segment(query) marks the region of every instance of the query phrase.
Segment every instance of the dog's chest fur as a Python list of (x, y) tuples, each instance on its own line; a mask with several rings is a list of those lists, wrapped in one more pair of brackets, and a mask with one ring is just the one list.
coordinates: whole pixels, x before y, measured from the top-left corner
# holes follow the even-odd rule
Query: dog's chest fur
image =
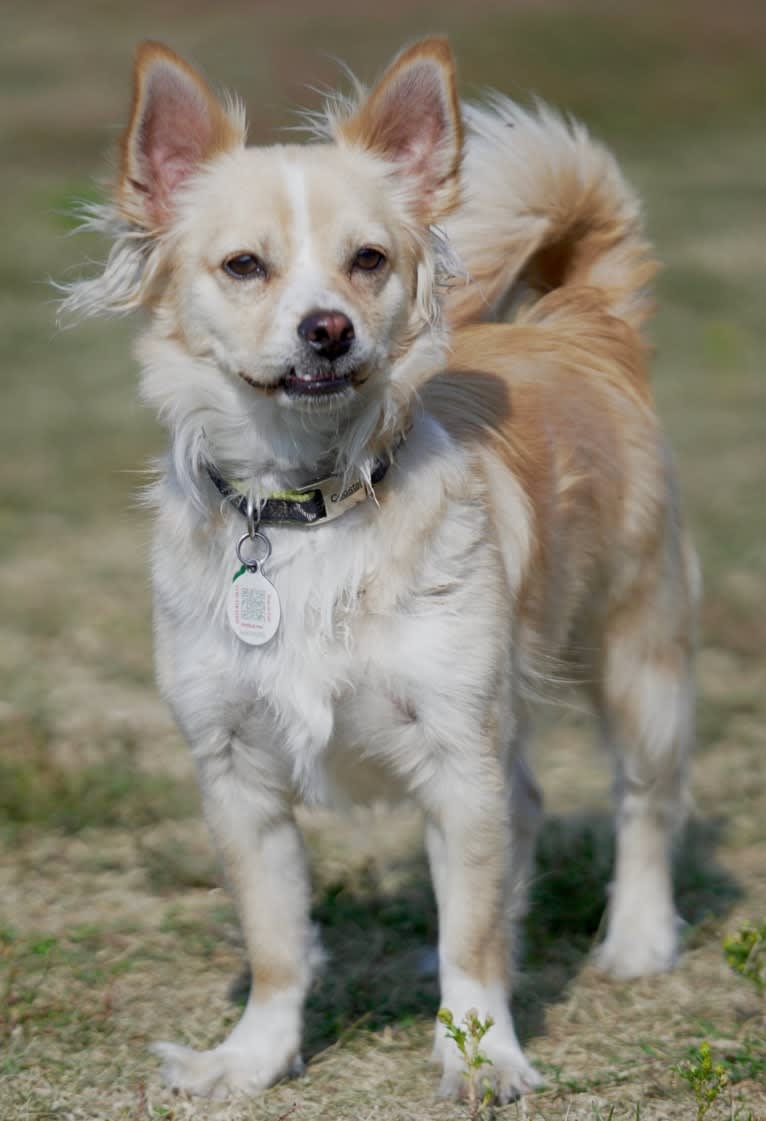
[(280, 596), (282, 616), (277, 636), (264, 647), (248, 647), (230, 630), (224, 606), (236, 565), (235, 544), (245, 527), (241, 516), (230, 510), (215, 529), (201, 532), (192, 511), (167, 480), (161, 491), (154, 555), (159, 682), (191, 742), (204, 752), (225, 752), (232, 737), (254, 760), (260, 756), (296, 796), (310, 802), (361, 799), (410, 789), (434, 777), (436, 743), (442, 758), (461, 749), (494, 687), (508, 634), (508, 594), (501, 558), (489, 530), (486, 502), (479, 476), (461, 455), (444, 456), (446, 436), (432, 420), (420, 417), (381, 489), (379, 506), (370, 500), (329, 525), (312, 527), (265, 527), (274, 551), (264, 571)]

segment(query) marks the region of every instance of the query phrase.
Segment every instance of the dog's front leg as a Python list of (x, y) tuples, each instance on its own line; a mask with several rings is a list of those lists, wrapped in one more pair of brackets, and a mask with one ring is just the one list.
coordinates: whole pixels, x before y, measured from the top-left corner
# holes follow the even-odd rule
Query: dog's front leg
[[(482, 1041), (480, 1050), (490, 1061), (477, 1072), (479, 1083), (488, 1083), (496, 1098), (503, 1103), (539, 1084), (539, 1076), (525, 1059), (516, 1036), (509, 1008), (510, 921), (508, 892), (512, 882), (512, 868), (508, 793), (499, 762), (489, 757), (482, 759), (468, 783), (463, 775), (443, 785), (451, 792), (448, 802), (430, 814), (427, 841), (439, 912), (439, 952), (442, 1007), (450, 1011), (457, 1025), (473, 1009), (483, 1022), (490, 1016), (494, 1023)], [(467, 1091), (469, 1073), (454, 1042), (449, 1039), (443, 1025), (437, 1021), (434, 1057), (443, 1064), (442, 1091), (445, 1096), (463, 1096)]]
[(163, 1078), (170, 1086), (195, 1094), (224, 1098), (235, 1092), (255, 1093), (301, 1068), (300, 1050), (304, 999), (311, 979), (311, 930), (309, 920), (310, 895), (302, 841), (286, 800), (276, 785), (269, 786), (268, 767), (258, 768), (257, 759), (248, 748), (234, 741), (220, 751), (197, 759), (206, 817), (224, 865), (225, 874), (236, 899), (244, 933), (252, 977), (251, 994), (241, 1019), (224, 1042), (212, 1050), (198, 1051), (177, 1044), (157, 1043), (154, 1050), (164, 1059)]

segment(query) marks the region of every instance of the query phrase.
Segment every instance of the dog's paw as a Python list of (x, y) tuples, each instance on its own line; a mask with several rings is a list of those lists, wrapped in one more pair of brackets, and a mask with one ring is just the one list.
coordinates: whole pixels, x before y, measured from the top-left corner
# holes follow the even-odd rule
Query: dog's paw
[[(489, 1089), (495, 1102), (502, 1105), (514, 1100), (538, 1087), (543, 1079), (527, 1060), (514, 1037), (505, 1039), (501, 1036), (491, 1042), (488, 1037), (482, 1041), (481, 1050), (489, 1062), (476, 1070), (476, 1091), (480, 1099)], [(469, 1079), (465, 1064), (453, 1044), (449, 1044), (455, 1053), (442, 1051), (444, 1065), (439, 1091), (440, 1097), (463, 1099), (469, 1097)]]
[(681, 920), (672, 914), (656, 921), (617, 922), (610, 924), (605, 941), (594, 950), (593, 963), (596, 968), (620, 980), (628, 980), (669, 971), (675, 966), (678, 953), (678, 930)]
[(205, 1051), (197, 1051), (185, 1046), (168, 1042), (159, 1042), (152, 1045), (152, 1052), (162, 1059), (161, 1078), (170, 1088), (201, 1096), (222, 1100), (237, 1094), (256, 1094), (282, 1078), (299, 1074), (303, 1069), (299, 1055), (278, 1061), (237, 1048), (220, 1047)]

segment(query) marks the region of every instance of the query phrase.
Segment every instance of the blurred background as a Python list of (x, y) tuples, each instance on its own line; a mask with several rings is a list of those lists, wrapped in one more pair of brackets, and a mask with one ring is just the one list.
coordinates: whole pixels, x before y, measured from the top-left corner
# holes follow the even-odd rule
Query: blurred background
[[(448, 32), (458, 59), (462, 94), (474, 98), (489, 85), (525, 102), (535, 95), (582, 120), (613, 149), (645, 200), (647, 226), (662, 261), (654, 337), (656, 398), (674, 444), (689, 522), (701, 553), (706, 590), (701, 624), (699, 746), (694, 768), (695, 815), (678, 867), (681, 908), (690, 924), (687, 955), (673, 981), (647, 982), (621, 997), (584, 967), (605, 900), (609, 853), (608, 780), (588, 747), (589, 725), (577, 712), (543, 733), (540, 755), (550, 814), (543, 840), (518, 1007), (525, 1042), (553, 1085), (533, 1108), (550, 1118), (601, 1100), (628, 1110), (643, 1102), (643, 1117), (683, 1115), (684, 1086), (670, 1070), (703, 1035), (728, 1042), (720, 1053), (733, 1074), (727, 1100), (752, 1111), (761, 1102), (766, 1057), (752, 1035), (752, 1005), (721, 959), (720, 938), (731, 925), (766, 916), (766, 609), (766, 64), (766, 6), (759, 0), (602, 0), (439, 0), (233, 2), (3, 0), (0, 49), (2, 409), (0, 413), (0, 833), (0, 1045), (0, 1115), (8, 1118), (209, 1116), (162, 1094), (144, 1044), (159, 1033), (207, 1046), (235, 1014), (226, 987), (241, 958), (235, 924), (209, 853), (185, 750), (153, 690), (147, 562), (149, 518), (136, 501), (148, 461), (162, 449), (161, 430), (137, 403), (131, 322), (88, 323), (59, 332), (50, 280), (77, 276), (106, 251), (96, 237), (71, 237), (73, 201), (94, 198), (128, 110), (132, 51), (140, 38), (160, 38), (246, 100), (252, 143), (290, 140), (295, 107), (317, 107), (321, 90), (345, 82), (338, 58), (369, 83), (403, 44), (426, 32)], [(435, 928), (414, 820), (382, 813), (344, 828), (322, 818), (305, 822), (317, 881), (316, 905), (338, 967), (313, 995), (308, 1028), (314, 1080), (226, 1117), (277, 1117), (299, 1096), (297, 1117), (458, 1117), (462, 1108), (435, 1104), (425, 1055), (436, 988), (412, 966)]]

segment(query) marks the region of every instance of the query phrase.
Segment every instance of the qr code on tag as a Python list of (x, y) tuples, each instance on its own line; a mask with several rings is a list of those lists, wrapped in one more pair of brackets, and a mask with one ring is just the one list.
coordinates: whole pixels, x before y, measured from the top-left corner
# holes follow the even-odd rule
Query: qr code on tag
[(255, 588), (242, 587), (240, 593), (240, 613), (242, 621), (251, 624), (264, 624), (266, 615), (266, 596), (264, 590)]

